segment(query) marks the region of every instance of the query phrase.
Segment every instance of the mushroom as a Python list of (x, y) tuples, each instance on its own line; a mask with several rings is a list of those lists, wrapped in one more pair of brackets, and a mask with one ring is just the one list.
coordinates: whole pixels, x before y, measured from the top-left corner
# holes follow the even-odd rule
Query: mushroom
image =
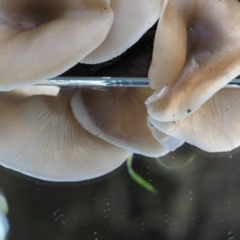
[(107, 35), (112, 25), (113, 19), (113, 14), (109, 6), (110, 0), (96, 0), (92, 1), (82, 0), (70, 0), (66, 1), (62, 0), (53, 0), (49, 1), (35, 0), (22, 0), (18, 1), (14, 0), (1, 0), (0, 9), (0, 73), (1, 77), (0, 84), (0, 90), (4, 91), (27, 85), (31, 85), (45, 79), (47, 79), (62, 73), (76, 64), (101, 44)]
[(240, 73), (240, 35), (238, 29), (240, 22), (240, 3), (236, 0), (225, 1), (213, 0), (194, 0), (190, 1), (186, 0), (169, 0), (164, 2), (156, 35), (152, 64), (149, 73), (150, 83), (151, 87), (158, 90), (146, 102), (149, 113), (153, 119), (162, 122), (174, 121), (179, 120), (188, 116), (199, 108), (199, 107)]
[(149, 1), (143, 0), (111, 0), (110, 5), (114, 13), (114, 21), (111, 29), (108, 35), (101, 45), (95, 50), (82, 60), (81, 59), (81, 63), (94, 64), (104, 62), (112, 59), (120, 55), (139, 40), (142, 35), (149, 29), (153, 26), (156, 21), (158, 20), (161, 7), (163, 0), (153, 0)]
[(20, 94), (27, 96), (38, 95), (42, 95), (57, 96), (59, 92), (60, 88), (55, 86), (28, 86), (24, 87), (21, 87), (11, 91), (11, 93), (15, 93), (19, 95)]
[(73, 92), (72, 90), (61, 90), (56, 97), (43, 95), (30, 96), (25, 96), (21, 93), (12, 92), (0, 94), (0, 107), (1, 111), (0, 126), (0, 164), (6, 167), (30, 176), (44, 180), (55, 181), (80, 181), (98, 177), (113, 170), (123, 163), (130, 154), (126, 151), (112, 145), (92, 135), (81, 127), (81, 126), (75, 119), (71, 111), (70, 102)]
[(147, 124), (151, 131), (154, 138), (166, 148), (170, 151), (174, 151), (178, 148), (184, 144), (184, 140), (182, 139), (176, 138), (166, 134), (161, 131), (160, 131), (155, 127), (154, 126), (149, 119), (151, 117), (147, 117)]
[(171, 122), (160, 122), (150, 117), (148, 120), (153, 126), (164, 133), (174, 137), (179, 138), (204, 150), (210, 152), (220, 152), (229, 151), (239, 146), (240, 146), (240, 113), (239, 109), (240, 103), (240, 89), (236, 88), (223, 88), (207, 101), (193, 113), (189, 116), (180, 120)]
[(166, 154), (170, 151), (164, 146), (155, 140), (152, 135), (150, 130), (147, 125), (146, 121), (147, 113), (144, 103), (147, 97), (151, 95), (153, 91), (151, 89), (135, 88), (101, 88), (99, 89), (82, 89), (75, 93), (71, 101), (71, 104), (74, 115), (80, 124), (88, 131), (94, 135), (110, 143), (127, 150), (136, 153), (152, 157), (158, 157)]

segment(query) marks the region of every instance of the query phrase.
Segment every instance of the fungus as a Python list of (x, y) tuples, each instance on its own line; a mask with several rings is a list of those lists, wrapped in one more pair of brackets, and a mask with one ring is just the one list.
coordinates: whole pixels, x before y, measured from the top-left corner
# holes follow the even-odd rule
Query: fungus
[(134, 88), (103, 88), (99, 89), (82, 89), (75, 93), (71, 101), (71, 104), (74, 115), (80, 124), (88, 131), (94, 135), (110, 143), (127, 150), (136, 153), (152, 157), (158, 157), (166, 154), (170, 151), (154, 139), (149, 128), (148, 127), (146, 122), (147, 112), (144, 102), (148, 96), (152, 93), (152, 89)]
[(138, 41), (143, 34), (154, 25), (154, 23), (158, 20), (161, 7), (162, 3), (162, 0), (153, 0), (149, 1), (143, 0), (111, 0), (110, 6), (114, 13), (114, 21), (111, 30), (106, 38), (100, 46), (81, 61), (83, 63), (90, 64), (94, 64), (104, 62), (116, 57), (121, 54)]
[(97, 177), (107, 173), (113, 170), (123, 163), (130, 154), (127, 152), (101, 140), (84, 130), (81, 126), (75, 119), (71, 111), (70, 102), (73, 92), (68, 90), (61, 90), (56, 97), (52, 96), (40, 95), (27, 97), (22, 94), (11, 93), (0, 93), (0, 108), (1, 112), (0, 125), (0, 164), (5, 167), (39, 179), (54, 181), (78, 181), (85, 180)]
[(160, 122), (150, 117), (148, 120), (154, 127), (161, 131), (174, 137), (179, 138), (208, 152), (220, 152), (229, 151), (239, 146), (240, 146), (240, 139), (239, 135), (240, 129), (240, 121), (239, 123), (240, 115), (239, 109), (240, 103), (240, 90), (236, 88), (223, 88), (196, 110), (196, 111), (185, 118), (174, 122)]
[(78, 1), (74, 0), (62, 1), (56, 0), (46, 1), (6, 0), (2, 0), (0, 7), (0, 73), (1, 77), (0, 86), (0, 90), (4, 91), (27, 85), (31, 85), (45, 79), (47, 79), (62, 73), (76, 64), (101, 44), (110, 30), (113, 20), (113, 14), (109, 6), (110, 0), (98, 0), (92, 1), (80, 0)]
[(161, 131), (158, 130), (151, 122), (148, 116), (147, 121), (148, 127), (149, 127), (151, 131), (154, 138), (166, 148), (170, 151), (174, 151), (178, 148), (184, 144), (184, 140), (182, 139), (176, 138), (166, 134)]
[(149, 72), (150, 84), (152, 88), (157, 89), (156, 93), (146, 101), (148, 112), (154, 120), (167, 122), (179, 120), (188, 116), (199, 108), (199, 107), (240, 73), (240, 34), (236, 29), (240, 24), (240, 3), (236, 0), (225, 1), (213, 0), (194, 0), (190, 1), (186, 0), (170, 0), (165, 1), (161, 13), (155, 40), (152, 65)]
[(59, 92), (60, 88), (59, 87), (51, 86), (25, 86), (27, 87), (22, 87), (15, 89), (17, 90), (12, 90), (11, 93), (15, 93), (19, 95), (21, 95), (19, 94), (27, 96), (38, 95), (42, 95), (57, 96)]

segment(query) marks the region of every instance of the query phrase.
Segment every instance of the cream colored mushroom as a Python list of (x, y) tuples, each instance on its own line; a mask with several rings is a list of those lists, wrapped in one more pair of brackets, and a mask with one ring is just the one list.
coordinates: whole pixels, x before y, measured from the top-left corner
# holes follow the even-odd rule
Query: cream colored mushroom
[(80, 181), (95, 178), (105, 174), (113, 170), (123, 163), (130, 154), (130, 153), (103, 141), (84, 130), (73, 116), (70, 105), (70, 99), (73, 93), (72, 90), (61, 90), (57, 97), (42, 95), (27, 97), (21, 94), (11, 93), (0, 93), (0, 109), (1, 113), (0, 124), (0, 164), (6, 167), (30, 176), (44, 180), (55, 181)]
[(62, 73), (76, 64), (101, 44), (107, 35), (113, 23), (113, 14), (109, 6), (110, 0), (67, 0), (53, 0), (49, 1), (35, 0), (22, 0), (18, 1), (14, 0), (0, 0), (0, 11), (0, 88), (1, 91), (9, 90), (26, 85), (31, 85), (45, 79), (47, 79)]
[(151, 28), (158, 19), (161, 7), (163, 0), (153, 0), (149, 1), (143, 0), (111, 0), (110, 5), (114, 13), (114, 20), (113, 25), (108, 35), (104, 41), (100, 46), (81, 61), (82, 63), (93, 64), (104, 62), (116, 57), (120, 55), (130, 47), (135, 44), (146, 31)]
[(147, 125), (146, 121), (147, 113), (144, 102), (148, 96), (152, 94), (152, 89), (134, 88), (101, 88), (99, 89), (82, 89), (75, 93), (75, 94), (71, 101), (71, 104), (74, 115), (80, 124), (88, 131), (94, 135), (110, 143), (127, 150), (136, 153), (152, 157), (157, 157), (165, 155), (169, 152), (168, 147), (170, 140), (167, 144), (165, 136), (162, 140), (166, 142), (165, 146), (156, 141), (153, 137), (150, 130)]
[(154, 138), (166, 148), (170, 151), (174, 151), (178, 148), (184, 144), (184, 140), (182, 139), (176, 138), (166, 134), (161, 131), (160, 131), (153, 125), (149, 119), (151, 119), (152, 118), (148, 117), (147, 122), (148, 126), (150, 129)]
[(150, 123), (156, 128), (161, 131), (174, 137), (179, 138), (208, 152), (220, 152), (229, 151), (240, 146), (240, 113), (239, 109), (240, 103), (240, 89), (236, 88), (223, 88), (193, 113), (189, 116), (181, 120), (170, 122), (160, 122), (150, 117), (149, 118)]
[(236, 0), (225, 1), (213, 0), (166, 0), (160, 16), (154, 47), (153, 59), (149, 74), (151, 88), (157, 89), (156, 93), (148, 99), (147, 104), (148, 112), (154, 120), (166, 122), (179, 120), (186, 117), (197, 109), (220, 89), (222, 88), (230, 81), (240, 74), (240, 34), (238, 30), (240, 23), (240, 3)]
[(25, 87), (21, 87), (11, 91), (11, 95), (13, 93), (19, 95), (29, 96), (36, 95), (42, 95), (57, 96), (59, 92), (60, 88), (55, 86), (27, 86)]

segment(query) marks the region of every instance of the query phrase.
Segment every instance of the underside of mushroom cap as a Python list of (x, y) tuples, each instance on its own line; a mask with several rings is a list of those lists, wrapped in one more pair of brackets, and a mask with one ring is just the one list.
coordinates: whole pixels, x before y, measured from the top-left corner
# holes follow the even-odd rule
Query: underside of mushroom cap
[(75, 93), (75, 94), (71, 101), (71, 104), (74, 115), (80, 124), (88, 131), (94, 135), (112, 144), (132, 152), (152, 157), (158, 157), (167, 154), (169, 151), (154, 139), (149, 128), (148, 127), (146, 122), (147, 112), (144, 103), (146, 99), (153, 91), (149, 89), (135, 88), (104, 88), (100, 89), (82, 89)]
[(113, 14), (109, 6), (109, 0), (97, 0), (93, 1), (79, 0), (80, 1), (72, 0), (67, 1), (61, 0), (44, 1), (36, 0), (22, 0), (18, 1), (12, 0), (2, 0), (0, 8), (0, 73), (1, 76), (0, 85), (0, 91), (10, 90), (22, 86), (31, 85), (40, 81), (40, 80), (47, 79), (62, 73), (76, 64), (101, 44), (107, 35), (113, 23)]
[(220, 152), (229, 151), (240, 146), (240, 114), (239, 110), (240, 102), (240, 89), (234, 88), (223, 88), (207, 101), (193, 113), (189, 116), (178, 121), (168, 122), (159, 122), (150, 117), (149, 120), (152, 125), (159, 130), (171, 136), (182, 139), (187, 142), (209, 152)]
[(130, 153), (111, 145), (92, 135), (82, 128), (73, 116), (70, 105), (70, 99), (73, 93), (62, 89), (57, 97), (42, 95), (25, 97), (21, 94), (15, 96), (11, 93), (0, 93), (0, 109), (1, 113), (0, 124), (0, 164), (6, 167), (36, 178), (52, 181), (80, 181), (95, 178), (105, 174), (113, 170), (122, 164), (130, 154)]
[(111, 30), (106, 38), (100, 46), (81, 61), (82, 63), (91, 64), (95, 64), (107, 61), (112, 59), (120, 55), (130, 47), (135, 44), (146, 31), (151, 28), (154, 24), (158, 20), (160, 11), (162, 4), (162, 0), (153, 0), (149, 1), (141, 0), (112, 0), (110, 5), (114, 13), (114, 21)]
[[(237, 29), (240, 24), (240, 17), (239, 12), (240, 8), (240, 4), (237, 0), (223, 1), (214, 0), (210, 1), (204, 0), (195, 0), (191, 1), (183, 0), (169, 0), (165, 9), (161, 16), (155, 44), (153, 61), (149, 74), (150, 84), (153, 88), (158, 89), (154, 95), (146, 102), (149, 115), (158, 121), (174, 121), (186, 117), (195, 110), (240, 73), (240, 35)], [(165, 35), (164, 30), (170, 26), (175, 30), (172, 34), (184, 31), (176, 36)], [(174, 57), (179, 54), (182, 58), (168, 58), (172, 51)], [(178, 46), (173, 39), (177, 38), (178, 43), (183, 45), (181, 49)], [(166, 76), (166, 71), (171, 73)], [(161, 25), (162, 20), (165, 25)], [(166, 45), (166, 43), (169, 37), (169, 41)], [(169, 13), (172, 14), (170, 19)]]

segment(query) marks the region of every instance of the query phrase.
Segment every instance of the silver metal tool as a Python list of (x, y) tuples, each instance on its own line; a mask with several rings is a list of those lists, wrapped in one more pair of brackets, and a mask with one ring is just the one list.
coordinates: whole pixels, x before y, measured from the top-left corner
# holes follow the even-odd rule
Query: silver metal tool
[[(51, 79), (42, 81), (35, 85), (42, 86), (48, 86), (69, 87), (84, 87), (88, 88), (99, 87), (149, 87), (149, 82), (148, 78), (140, 78), (120, 77), (56, 77)], [(226, 87), (232, 87), (230, 86), (239, 87), (240, 89), (240, 78), (237, 78), (227, 84)]]

